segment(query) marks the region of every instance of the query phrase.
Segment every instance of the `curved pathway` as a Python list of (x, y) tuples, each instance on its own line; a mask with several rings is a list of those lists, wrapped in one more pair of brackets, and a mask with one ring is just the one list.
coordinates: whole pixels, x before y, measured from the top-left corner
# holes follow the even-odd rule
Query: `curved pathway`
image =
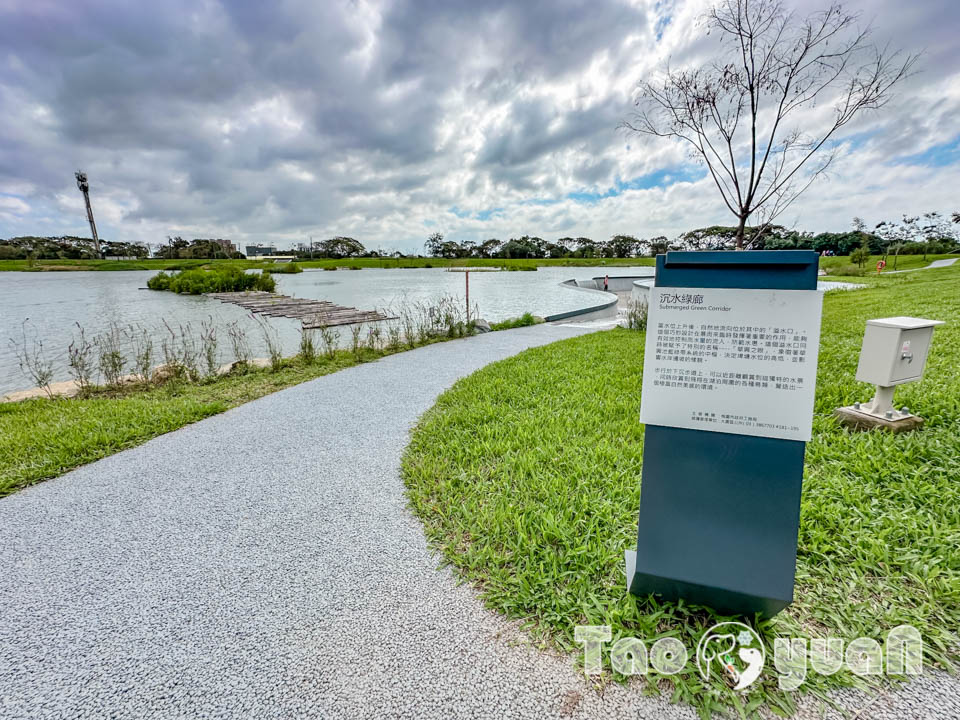
[(882, 274), (894, 274), (924, 270), (950, 266), (957, 262), (958, 258), (948, 258), (946, 259), (942, 259), (931, 261), (927, 266), (903, 270), (886, 271)]
[[(419, 522), (408, 512), (399, 472), (400, 458), (415, 420), (459, 377), (522, 349), (597, 329), (543, 325), (426, 347), (341, 371), (260, 399), (0, 500), (0, 718), (276, 717), (391, 718), (696, 717), (689, 708), (642, 696), (638, 688), (611, 686), (601, 694), (593, 691), (568, 659), (530, 648), (517, 628), (483, 609), (470, 587), (458, 585), (427, 548)], [(933, 695), (927, 677), (895, 702), (951, 704), (951, 698)]]

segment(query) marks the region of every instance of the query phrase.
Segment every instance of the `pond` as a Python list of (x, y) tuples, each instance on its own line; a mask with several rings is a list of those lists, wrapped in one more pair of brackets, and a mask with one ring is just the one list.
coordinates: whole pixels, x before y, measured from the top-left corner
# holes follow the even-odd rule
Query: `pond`
[[(163, 321), (175, 328), (188, 323), (198, 329), (202, 320), (210, 320), (222, 329), (236, 321), (247, 327), (255, 356), (266, 356), (260, 328), (244, 309), (201, 296), (185, 296), (143, 289), (154, 271), (104, 272), (0, 272), (0, 394), (29, 387), (32, 383), (20, 370), (14, 343), (22, 343), (24, 329), (29, 343), (37, 338), (55, 367), (55, 381), (69, 379), (66, 350), (81, 325), (89, 338), (106, 329), (113, 322), (123, 326), (134, 324), (149, 328), (157, 344), (168, 333)], [(306, 270), (294, 275), (275, 275), (278, 292), (297, 297), (329, 300), (338, 304), (363, 309), (395, 307), (401, 303), (428, 302), (444, 295), (464, 296), (464, 273), (437, 269), (368, 269), (353, 271)], [(495, 322), (528, 312), (543, 316), (565, 312), (596, 304), (596, 296), (559, 286), (562, 281), (572, 278), (584, 280), (604, 274), (603, 267), (544, 267), (535, 272), (470, 272), (470, 306), (479, 310), (479, 316)], [(268, 322), (278, 335), (286, 356), (296, 354), (299, 339), (299, 320), (270, 318)], [(651, 268), (610, 268), (611, 275), (649, 274)], [(223, 362), (229, 361), (226, 338), (221, 332), (220, 353)], [(342, 342), (350, 335), (349, 327), (340, 328)]]

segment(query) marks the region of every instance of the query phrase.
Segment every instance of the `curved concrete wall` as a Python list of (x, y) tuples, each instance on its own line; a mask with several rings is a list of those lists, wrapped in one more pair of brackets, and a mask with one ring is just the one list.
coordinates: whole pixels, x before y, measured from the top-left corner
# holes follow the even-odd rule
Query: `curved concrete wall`
[(575, 318), (579, 320), (587, 320), (613, 318), (617, 317), (617, 310), (618, 298), (615, 294), (589, 287), (583, 286), (574, 279), (570, 279), (559, 284), (570, 289), (592, 294), (597, 296), (598, 303), (584, 308), (548, 316), (543, 319), (550, 322)]
[(648, 283), (652, 285), (655, 273), (655, 268), (651, 267), (648, 274), (624, 276), (607, 276), (609, 292), (602, 291), (605, 276), (594, 277), (588, 280), (580, 280), (572, 279), (564, 281), (560, 284), (573, 290), (594, 293), (605, 299), (602, 303), (576, 310), (549, 316), (544, 319), (549, 322), (571, 319), (586, 320), (614, 318), (618, 313), (619, 295), (630, 293), (631, 299), (636, 295), (638, 284)]
[[(649, 267), (649, 273), (634, 274), (629, 276), (608, 276), (608, 289), (612, 292), (631, 292), (634, 282), (638, 280), (651, 279), (655, 276), (655, 267)], [(593, 286), (599, 289), (603, 289), (604, 276), (600, 276), (592, 278)]]
[(643, 301), (649, 304), (651, 290), (654, 286), (654, 279), (652, 276), (651, 278), (639, 280), (635, 280), (632, 284), (631, 293), (631, 302)]

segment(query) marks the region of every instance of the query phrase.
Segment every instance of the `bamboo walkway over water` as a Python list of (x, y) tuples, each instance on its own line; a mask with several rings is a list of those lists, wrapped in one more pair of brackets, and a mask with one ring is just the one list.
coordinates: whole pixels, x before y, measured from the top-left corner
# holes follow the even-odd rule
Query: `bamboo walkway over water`
[(252, 312), (272, 317), (283, 317), (301, 320), (304, 329), (312, 329), (328, 326), (346, 325), (395, 319), (376, 311), (364, 311), (326, 301), (292, 297), (264, 291), (207, 293), (209, 297), (240, 306)]

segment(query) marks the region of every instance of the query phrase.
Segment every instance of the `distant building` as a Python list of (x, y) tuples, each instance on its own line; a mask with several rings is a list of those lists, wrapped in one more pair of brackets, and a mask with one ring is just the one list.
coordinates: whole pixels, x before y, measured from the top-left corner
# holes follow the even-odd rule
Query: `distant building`
[(218, 244), (229, 256), (237, 252), (237, 246), (232, 242), (228, 239), (219, 239), (219, 238), (212, 241)]
[(266, 246), (259, 244), (254, 246), (248, 245), (245, 253), (248, 258), (265, 256), (276, 255), (277, 251), (276, 246)]

